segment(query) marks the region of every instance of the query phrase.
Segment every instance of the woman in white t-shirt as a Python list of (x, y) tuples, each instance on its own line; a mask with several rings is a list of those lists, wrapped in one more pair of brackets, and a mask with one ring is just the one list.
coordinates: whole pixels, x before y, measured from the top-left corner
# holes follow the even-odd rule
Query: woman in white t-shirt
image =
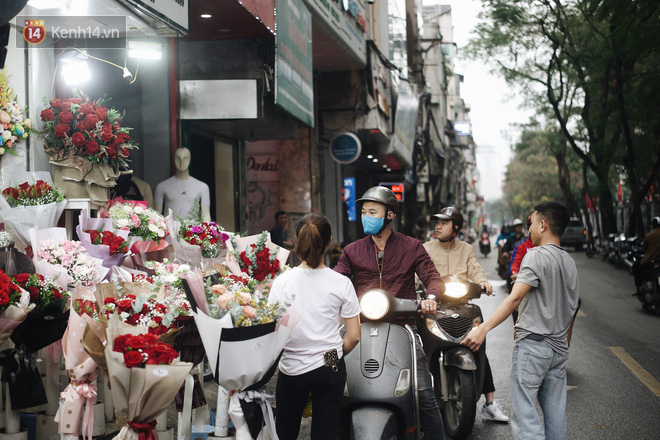
[[(268, 302), (289, 303), (303, 317), (293, 330), (280, 361), (276, 392), (276, 427), (279, 440), (295, 440), (298, 436), (303, 409), (309, 393), (311, 392), (313, 413), (311, 440), (334, 439), (346, 377), (346, 370), (343, 357), (356, 346), (360, 338), (359, 306), (356, 293), (350, 280), (324, 265), (324, 255), (331, 241), (331, 227), (325, 215), (311, 213), (305, 216), (297, 223), (295, 252), (302, 261), (301, 265), (284, 273), (274, 280)], [(347, 330), (343, 339), (339, 332), (342, 317)]]

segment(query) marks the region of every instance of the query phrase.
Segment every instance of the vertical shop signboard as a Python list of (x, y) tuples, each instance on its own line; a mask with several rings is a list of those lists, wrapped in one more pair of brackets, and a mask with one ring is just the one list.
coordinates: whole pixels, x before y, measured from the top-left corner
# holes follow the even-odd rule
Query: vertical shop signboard
[(344, 186), (343, 190), (344, 201), (347, 207), (347, 213), (349, 221), (357, 221), (356, 195), (355, 193), (356, 189), (356, 179), (353, 177), (350, 178), (344, 178)]
[(276, 23), (277, 27), (276, 38), (275, 77), (275, 103), (293, 116), (310, 127), (314, 127), (314, 105), (312, 67), (312, 28), (311, 13), (301, 0), (278, 0)]

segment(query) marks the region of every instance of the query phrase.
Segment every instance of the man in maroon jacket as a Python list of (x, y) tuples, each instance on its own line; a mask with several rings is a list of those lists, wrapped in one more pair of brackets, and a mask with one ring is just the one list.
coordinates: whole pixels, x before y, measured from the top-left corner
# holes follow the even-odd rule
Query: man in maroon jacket
[[(398, 202), (393, 192), (385, 187), (378, 186), (369, 188), (357, 202), (361, 204), (363, 230), (368, 236), (346, 246), (334, 270), (352, 279), (358, 296), (373, 288), (382, 288), (398, 298), (417, 300), (415, 280), (415, 273), (427, 288), (427, 295), (421, 302), (422, 313), (435, 313), (437, 306), (436, 299), (444, 293), (444, 284), (431, 259), (420, 241), (402, 234), (392, 231), (390, 224), (398, 212)], [(418, 338), (417, 350), (418, 370), (419, 409), (422, 428), (429, 440), (444, 439), (444, 430), (442, 418), (433, 392), (431, 378), (426, 358)]]

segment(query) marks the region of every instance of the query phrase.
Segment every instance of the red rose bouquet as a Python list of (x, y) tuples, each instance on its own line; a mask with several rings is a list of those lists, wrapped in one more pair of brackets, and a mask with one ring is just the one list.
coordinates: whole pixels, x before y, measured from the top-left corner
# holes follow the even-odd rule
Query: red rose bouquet
[(170, 345), (163, 342), (159, 342), (157, 336), (151, 333), (136, 335), (126, 334), (118, 336), (115, 340), (113, 351), (118, 352), (123, 354), (126, 367), (131, 368), (143, 368), (147, 365), (170, 365), (180, 354)]
[(124, 295), (117, 299), (113, 297), (105, 297), (103, 306), (105, 314), (107, 317), (116, 312), (120, 320), (130, 325), (145, 327), (149, 333), (154, 335), (159, 336), (176, 327), (174, 320), (180, 315), (185, 315), (189, 314), (187, 302), (184, 298), (169, 297), (158, 299), (157, 294), (139, 293), (136, 294), (130, 293)]
[(123, 115), (115, 109), (106, 107), (107, 100), (103, 97), (93, 101), (87, 96), (78, 96), (68, 99), (53, 99), (48, 103), (48, 107), (41, 112), (41, 118), (45, 135), (45, 150), (50, 159), (59, 160), (68, 157), (81, 157), (92, 163), (104, 163), (119, 169), (127, 169), (130, 158), (131, 150), (138, 147), (130, 138), (129, 132), (132, 128), (122, 127)]
[(66, 201), (61, 192), (51, 184), (50, 172), (32, 172), (18, 171), (6, 169), (2, 173), (2, 197), (0, 197), (0, 218), (22, 246), (28, 246), (30, 242), (29, 230), (33, 228), (45, 229), (56, 226), (59, 219), (66, 205)]
[(28, 292), (30, 296), (30, 302), (35, 304), (34, 312), (40, 312), (44, 310), (54, 303), (58, 304), (61, 309), (65, 304), (68, 293), (60, 288), (58, 284), (53, 280), (40, 274), (35, 274), (21, 273), (12, 277), (13, 281), (20, 287)]
[(269, 282), (284, 269), (284, 263), (289, 256), (289, 251), (274, 244), (270, 240), (270, 235), (266, 230), (260, 234), (244, 238), (233, 236), (229, 242), (229, 251), (227, 254), (227, 266), (232, 272), (237, 274), (243, 272), (260, 282)]
[(53, 281), (36, 274), (28, 274), (22, 273), (13, 278), (17, 285), (20, 286), (29, 293), (29, 301), (36, 305), (14, 329), (11, 335), (11, 339), (15, 346), (15, 352), (10, 356), (11, 360), (4, 363), (5, 374), (13, 375), (9, 388), (13, 409), (18, 410), (48, 403), (41, 376), (34, 359), (33, 354), (62, 338), (67, 326), (69, 315), (67, 300), (59, 286)]
[(44, 205), (50, 203), (58, 203), (64, 200), (64, 197), (60, 191), (53, 187), (43, 180), (38, 180), (35, 184), (30, 185), (28, 182), (24, 182), (16, 187), (8, 187), (2, 190), (2, 194), (4, 198), (11, 207), (24, 206)]
[(117, 422), (121, 430), (114, 440), (131, 440), (139, 438), (152, 438), (158, 416), (169, 407), (192, 368), (192, 363), (176, 361), (178, 354), (167, 344), (155, 342), (155, 336), (149, 335), (144, 327), (127, 327), (120, 322), (117, 315), (113, 314), (108, 321), (106, 336), (108, 343), (105, 349), (105, 356)]
[(0, 348), (9, 337), (16, 326), (24, 319), (27, 314), (34, 306), (29, 303), (29, 294), (18, 286), (4, 271), (0, 270)]
[(94, 245), (103, 245), (108, 246), (110, 256), (120, 253), (124, 254), (128, 252), (128, 241), (110, 231), (96, 230), (87, 230), (83, 232), (90, 234), (91, 243)]
[[(77, 235), (82, 245), (90, 255), (101, 260), (103, 267), (110, 269), (115, 266), (120, 266), (129, 253), (129, 243), (128, 239), (129, 231), (125, 230), (115, 230), (111, 220), (107, 218), (90, 218), (87, 210), (82, 210), (79, 219), (79, 224), (76, 228)], [(111, 275), (108, 272), (106, 279)]]

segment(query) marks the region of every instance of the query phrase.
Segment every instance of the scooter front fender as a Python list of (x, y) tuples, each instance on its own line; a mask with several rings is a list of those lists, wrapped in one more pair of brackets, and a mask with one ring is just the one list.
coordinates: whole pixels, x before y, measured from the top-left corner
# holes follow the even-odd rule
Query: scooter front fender
[(399, 438), (400, 434), (396, 414), (391, 410), (387, 408), (378, 406), (364, 406), (354, 410), (351, 415), (351, 439), (356, 440), (379, 440), (384, 439)]
[(472, 351), (465, 347), (459, 347), (446, 351), (444, 354), (443, 364), (445, 367), (450, 366), (456, 367), (463, 370), (475, 371), (477, 368), (476, 360)]

